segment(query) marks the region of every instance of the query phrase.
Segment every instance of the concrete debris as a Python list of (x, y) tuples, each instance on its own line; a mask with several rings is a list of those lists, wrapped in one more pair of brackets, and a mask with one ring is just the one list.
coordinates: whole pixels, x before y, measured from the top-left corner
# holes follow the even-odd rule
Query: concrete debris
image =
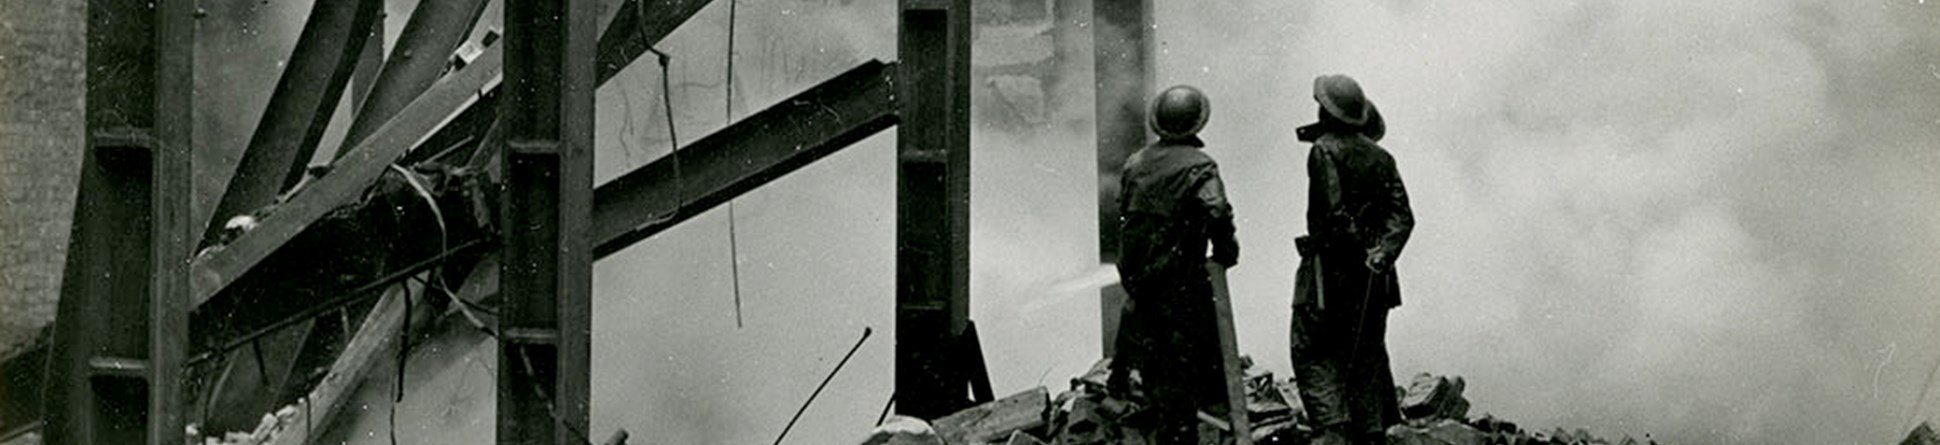
[(917, 418), (897, 415), (890, 418), (881, 425), (872, 430), (861, 445), (946, 445), (929, 423)]
[[(1131, 388), (1112, 389), (1110, 359), (1097, 361), (1088, 371), (1069, 380), (1070, 388), (1053, 396), (1042, 386), (930, 421), (898, 416), (874, 431), (865, 445), (913, 444), (936, 445), (1142, 445), (1154, 443), (1152, 419), (1136, 378), (1131, 379)], [(1585, 430), (1556, 428), (1548, 432), (1526, 430), (1517, 424), (1486, 413), (1468, 420), (1469, 402), (1461, 396), (1466, 382), (1460, 377), (1419, 374), (1404, 388), (1397, 388), (1407, 420), (1387, 430), (1389, 444), (1404, 445), (1658, 445), (1648, 434), (1641, 440), (1626, 436), (1617, 442), (1597, 437)], [(1257, 371), (1246, 374), (1247, 411), (1252, 424), (1250, 443), (1259, 445), (1308, 444), (1316, 437), (1315, 428), (1302, 407), (1294, 379)], [(1200, 444), (1225, 445), (1238, 442), (1221, 426), (1226, 420), (1215, 418), (1200, 423)], [(1940, 435), (1924, 423), (1899, 445), (1940, 445)]]
[(1461, 396), (1466, 383), (1461, 377), (1441, 377), (1423, 373), (1415, 376), (1400, 401), (1402, 413), (1408, 419), (1465, 419), (1470, 403)]
[(960, 445), (1003, 443), (1017, 432), (1041, 428), (1047, 425), (1051, 405), (1047, 389), (1041, 386), (1005, 398), (969, 408), (935, 420), (932, 424), (939, 437), (949, 444)]
[(1900, 445), (1940, 445), (1940, 433), (1937, 433), (1930, 423), (1924, 422), (1914, 428), (1904, 440), (1900, 442)]
[(1491, 414), (1486, 413), (1482, 416), (1472, 421), (1471, 425), (1481, 431), (1486, 433), (1507, 434), (1521, 434), (1520, 428), (1514, 423), (1496, 418)]
[(1008, 440), (1003, 443), (1006, 445), (1046, 445), (1043, 441), (1033, 436), (1022, 431), (1017, 431), (1012, 433)]
[(191, 440), (204, 445), (257, 445), (269, 443), (281, 432), (293, 426), (300, 428), (304, 427), (297, 424), (298, 409), (296, 405), (285, 405), (275, 412), (264, 414), (254, 428), (248, 432), (229, 432), (216, 436), (204, 436), (198, 424), (189, 424), (186, 430)]
[(1441, 419), (1425, 426), (1406, 424), (1394, 426), (1388, 429), (1389, 443), (1397, 445), (1484, 445), (1490, 442), (1485, 434), (1476, 428), (1453, 419)]

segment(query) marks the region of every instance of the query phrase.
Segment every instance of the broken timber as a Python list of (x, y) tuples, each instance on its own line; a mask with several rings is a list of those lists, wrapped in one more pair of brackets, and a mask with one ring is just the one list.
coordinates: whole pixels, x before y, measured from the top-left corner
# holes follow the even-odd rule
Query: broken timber
[(1237, 445), (1249, 445), (1253, 444), (1245, 384), (1244, 359), (1239, 355), (1233, 317), (1232, 302), (1226, 275), (1226, 266), (1207, 261), (1206, 266), (1214, 292), (1215, 321), (1221, 356), (1221, 373), (1225, 384), (1228, 414), (1228, 427), (1224, 428), (1232, 433)]

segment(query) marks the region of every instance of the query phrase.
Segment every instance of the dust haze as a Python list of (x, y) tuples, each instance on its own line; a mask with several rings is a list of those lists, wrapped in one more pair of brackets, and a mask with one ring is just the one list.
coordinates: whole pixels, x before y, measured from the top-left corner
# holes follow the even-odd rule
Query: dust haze
[[(1243, 352), (1277, 375), (1287, 376), (1286, 329), (1295, 237), (1303, 230), (1304, 154), (1291, 129), (1314, 118), (1310, 79), (1325, 72), (1354, 75), (1390, 122), (1387, 140), (1410, 189), (1419, 225), (1400, 263), (1405, 304), (1393, 314), (1388, 342), (1400, 379), (1418, 371), (1465, 376), (1474, 407), (1537, 429), (1580, 426), (1606, 437), (1649, 435), (1667, 443), (1890, 443), (1919, 420), (1940, 417), (1940, 393), (1919, 397), (1940, 350), (1940, 84), (1940, 4), (1901, 1), (1755, 1), (1703, 4), (1670, 1), (1310, 2), (1254, 1), (1156, 2), (1157, 84), (1193, 83), (1213, 98), (1208, 151), (1221, 162), (1239, 219), (1242, 260), (1231, 276)], [(894, 136), (887, 131), (736, 201), (732, 254), (725, 206), (599, 263), (596, 273), (594, 432), (622, 427), (665, 443), (759, 443), (772, 438), (867, 325), (877, 330), (789, 435), (797, 444), (858, 441), (893, 390)], [(1063, 384), (1099, 356), (1097, 287), (1113, 278), (1098, 265), (1088, 60), (1051, 85), (1048, 116), (1028, 126), (981, 123), (974, 142), (972, 307), (998, 393)], [(867, 58), (894, 59), (894, 3), (879, 0), (838, 7), (820, 2), (744, 2), (738, 6), (734, 116), (746, 115)], [(712, 5), (657, 47), (673, 54), (670, 80), (679, 140), (693, 141), (725, 123), (725, 3)], [(659, 68), (645, 58), (599, 93), (601, 181), (667, 153)], [(729, 261), (739, 261), (742, 328), (737, 328)]]

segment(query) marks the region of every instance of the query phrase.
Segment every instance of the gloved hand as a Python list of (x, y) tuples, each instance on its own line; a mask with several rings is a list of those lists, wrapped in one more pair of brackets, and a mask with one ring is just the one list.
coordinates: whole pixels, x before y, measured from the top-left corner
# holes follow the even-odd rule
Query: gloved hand
[(1237, 245), (1227, 250), (1216, 252), (1210, 258), (1211, 261), (1229, 269), (1235, 267), (1237, 263), (1238, 258)]
[(1391, 262), (1386, 253), (1377, 249), (1370, 249), (1367, 254), (1365, 265), (1371, 271), (1377, 273), (1386, 273), (1392, 266)]

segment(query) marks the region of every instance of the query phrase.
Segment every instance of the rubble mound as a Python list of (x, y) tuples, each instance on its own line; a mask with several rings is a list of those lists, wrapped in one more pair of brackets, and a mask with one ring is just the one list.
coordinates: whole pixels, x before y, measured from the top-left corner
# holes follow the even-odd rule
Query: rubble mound
[[(1152, 445), (1150, 416), (1146, 414), (1137, 374), (1114, 383), (1108, 358), (1095, 364), (1087, 373), (1070, 380), (1070, 388), (1051, 398), (1042, 386), (928, 422), (898, 415), (874, 430), (863, 444), (984, 445), (1100, 445), (1113, 444)], [(1659, 442), (1647, 435), (1641, 440), (1628, 436), (1613, 440), (1596, 436), (1583, 429), (1531, 431), (1487, 413), (1469, 418), (1470, 402), (1462, 395), (1466, 383), (1461, 377), (1415, 374), (1407, 386), (1396, 388), (1404, 421), (1387, 429), (1389, 445), (1655, 445)], [(1245, 383), (1251, 445), (1310, 444), (1314, 429), (1302, 407), (1292, 378), (1278, 379), (1270, 372), (1250, 373)], [(1237, 444), (1223, 420), (1201, 413), (1201, 445)], [(1940, 434), (1930, 424), (1921, 423), (1899, 445), (1940, 445)]]

